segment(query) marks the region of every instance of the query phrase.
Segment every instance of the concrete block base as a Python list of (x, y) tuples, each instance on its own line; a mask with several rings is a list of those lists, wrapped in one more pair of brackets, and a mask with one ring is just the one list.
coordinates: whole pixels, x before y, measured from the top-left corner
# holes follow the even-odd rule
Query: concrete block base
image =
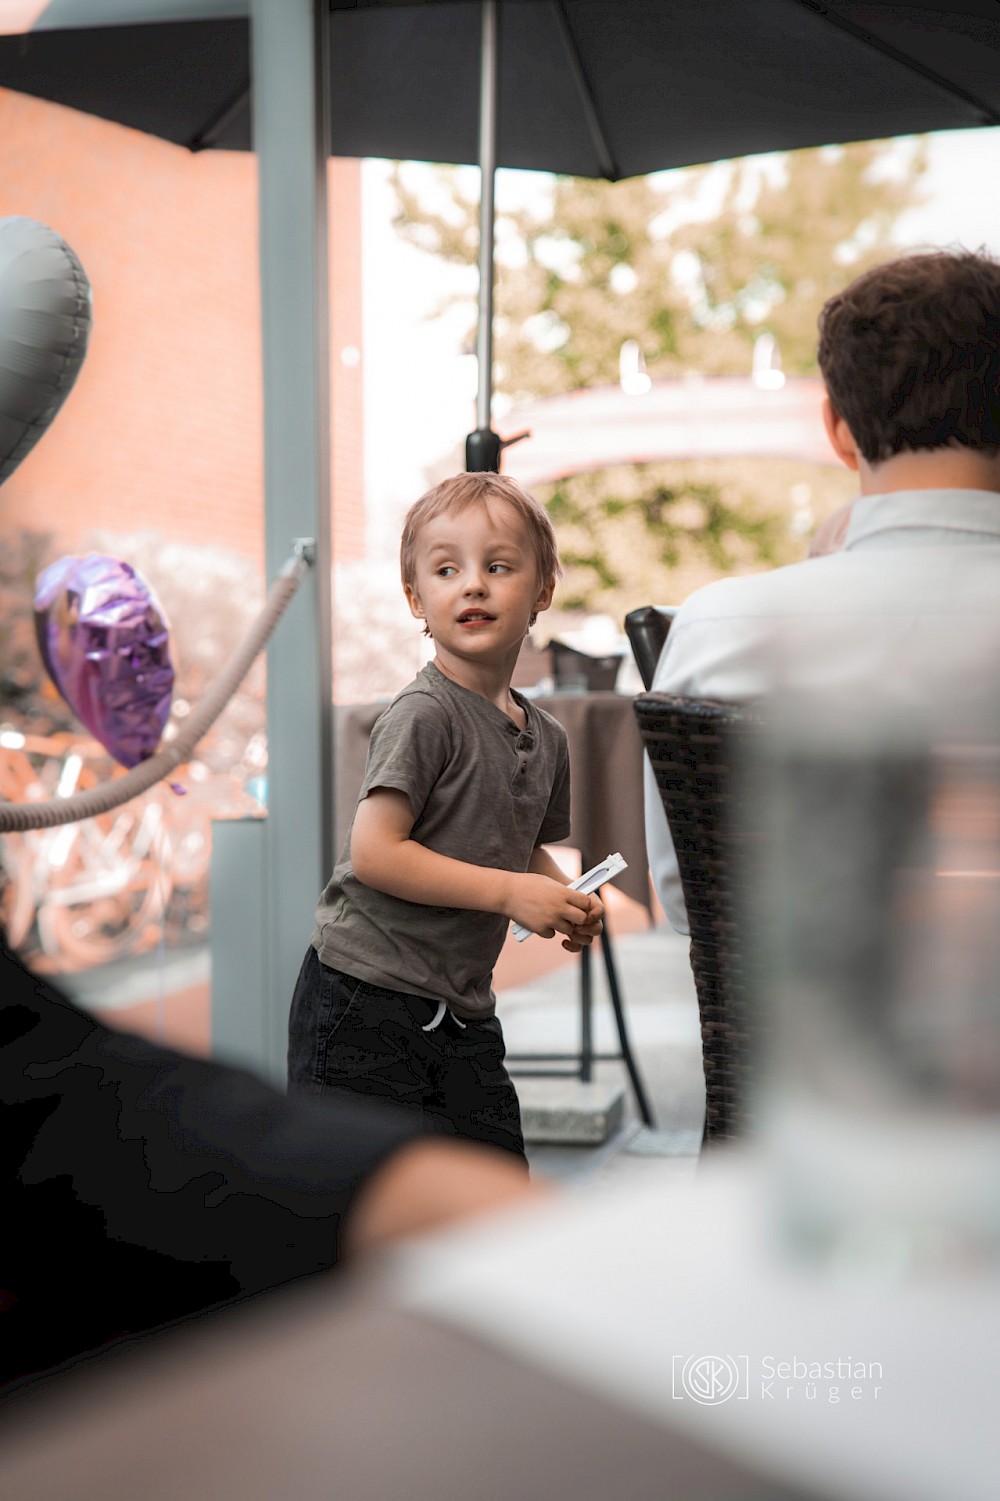
[(589, 1145), (599, 1145), (621, 1126), (624, 1114), (625, 1092), (618, 1084), (552, 1078), (532, 1079), (523, 1076), (513, 1079), (520, 1101), (524, 1134), (526, 1142)]

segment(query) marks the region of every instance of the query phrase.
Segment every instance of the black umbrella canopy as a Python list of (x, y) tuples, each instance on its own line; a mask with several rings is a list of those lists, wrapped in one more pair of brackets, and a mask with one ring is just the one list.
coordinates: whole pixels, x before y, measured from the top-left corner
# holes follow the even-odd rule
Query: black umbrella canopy
[[(1000, 123), (1000, 5), (994, 0), (893, 4), (806, 0), (501, 0), (498, 165), (615, 178), (738, 155), (849, 140)], [(249, 31), (245, 0), (52, 0), (29, 35), (0, 38), (0, 85), (50, 99), (191, 147), (250, 148)], [(477, 159), (481, 8), (477, 0), (428, 0), (408, 4), (377, 0), (331, 0), (331, 142), (333, 154), (476, 163)]]

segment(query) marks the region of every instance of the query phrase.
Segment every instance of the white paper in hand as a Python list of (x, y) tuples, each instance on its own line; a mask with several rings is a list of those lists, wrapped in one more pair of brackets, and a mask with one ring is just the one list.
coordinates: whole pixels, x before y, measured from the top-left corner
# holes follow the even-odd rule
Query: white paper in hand
[[(609, 855), (604, 861), (593, 867), (568, 885), (571, 889), (588, 894), (597, 890), (599, 886), (627, 868), (627, 863), (620, 853), (616, 852)], [(517, 923), (512, 930), (517, 941), (521, 942), (531, 935), (531, 930)]]

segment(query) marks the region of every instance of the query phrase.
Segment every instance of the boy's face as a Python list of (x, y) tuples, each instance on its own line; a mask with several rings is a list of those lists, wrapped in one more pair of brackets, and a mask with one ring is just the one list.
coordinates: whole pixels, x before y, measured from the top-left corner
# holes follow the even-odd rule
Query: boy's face
[(536, 556), (524, 521), (509, 502), (494, 499), (484, 503), (471, 503), (457, 513), (442, 513), (424, 524), (417, 539), (413, 582), (403, 586), (412, 614), (427, 623), (439, 657), (456, 661), (499, 666), (515, 660), (533, 614), (549, 606), (553, 590), (551, 582), (540, 583)]

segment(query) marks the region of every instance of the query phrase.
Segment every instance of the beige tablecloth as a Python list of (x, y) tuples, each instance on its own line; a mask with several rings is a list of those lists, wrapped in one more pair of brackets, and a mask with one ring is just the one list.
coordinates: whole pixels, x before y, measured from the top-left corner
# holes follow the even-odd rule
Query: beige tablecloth
[(295, 1290), (258, 1299), (234, 1313), (206, 1317), (174, 1337), (152, 1338), (79, 1380), (72, 1374), (6, 1414), (0, 1449), (0, 1495), (17, 1501), (247, 1501), (476, 1501), (717, 1501), (722, 1498), (806, 1501), (803, 1497), (634, 1412), (507, 1356), (488, 1344), (394, 1307), (389, 1295), (321, 1275)]
[[(572, 781), (571, 834), (566, 843), (583, 851), (585, 866), (593, 865), (613, 851), (621, 851), (629, 866), (613, 883), (630, 897), (650, 908), (650, 890), (644, 832), (642, 770), (642, 749), (631, 697), (610, 692), (554, 693), (533, 700), (565, 726), (569, 743)], [(361, 785), (370, 731), (387, 704), (337, 707), (335, 725), (335, 792), (338, 853), (349, 827)]]

